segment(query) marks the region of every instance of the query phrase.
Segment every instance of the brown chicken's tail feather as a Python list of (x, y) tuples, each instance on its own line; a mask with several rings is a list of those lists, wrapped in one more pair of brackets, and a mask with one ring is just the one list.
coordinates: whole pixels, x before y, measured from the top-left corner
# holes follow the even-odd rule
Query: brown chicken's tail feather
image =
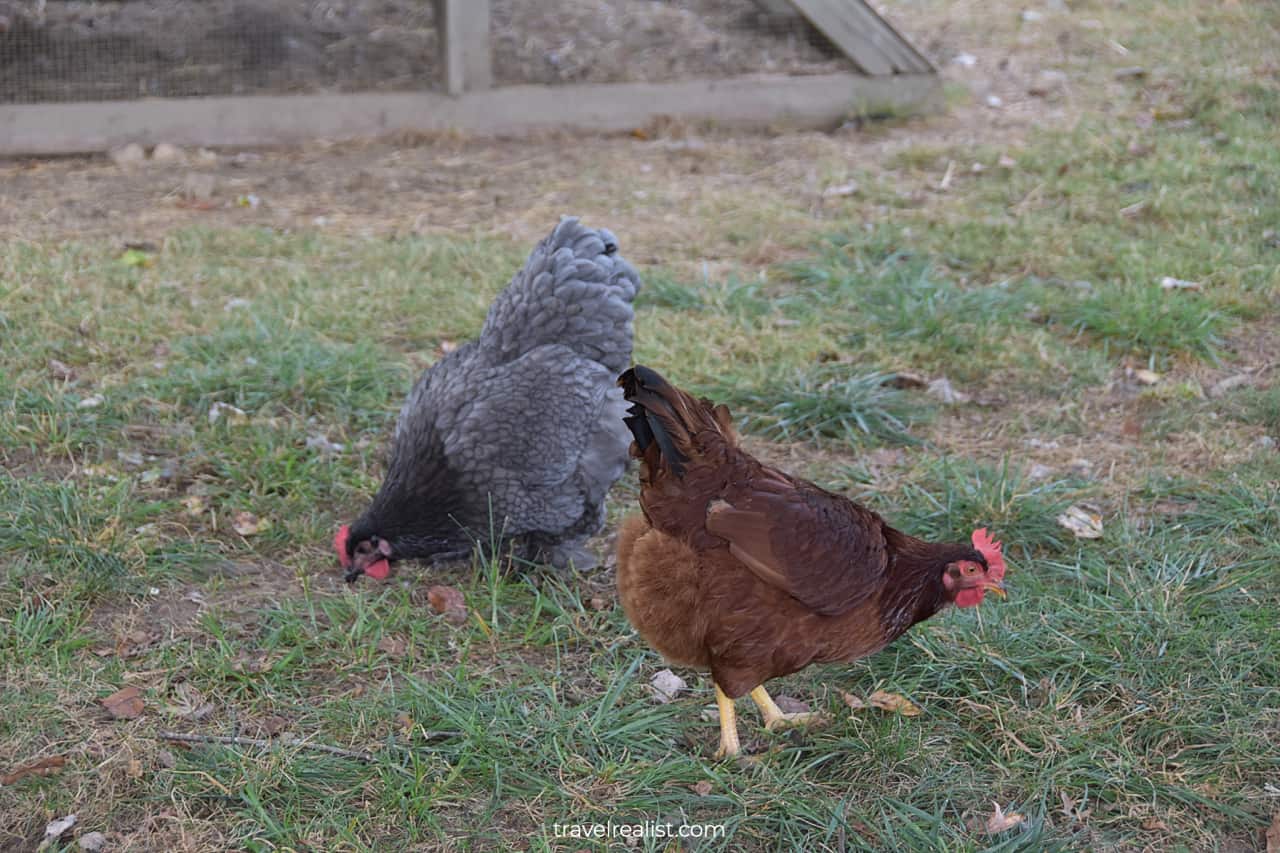
[(690, 458), (700, 452), (694, 437), (700, 432), (711, 430), (732, 444), (733, 436), (729, 413), (723, 406), (713, 406), (707, 401), (699, 401), (668, 382), (658, 372), (642, 365), (637, 365), (622, 374), (617, 382), (623, 389), (625, 399), (632, 404), (625, 422), (632, 433), (640, 456), (645, 457), (650, 447), (656, 444), (661, 461), (675, 478), (682, 478)]
[(659, 373), (638, 364), (622, 374), (618, 383), (623, 387), (625, 399), (632, 404), (624, 421), (632, 433), (638, 449), (642, 455), (655, 443), (668, 467), (677, 478), (682, 477), (689, 457), (677, 448), (668, 425), (682, 432), (688, 432), (668, 398), (681, 393), (667, 382)]

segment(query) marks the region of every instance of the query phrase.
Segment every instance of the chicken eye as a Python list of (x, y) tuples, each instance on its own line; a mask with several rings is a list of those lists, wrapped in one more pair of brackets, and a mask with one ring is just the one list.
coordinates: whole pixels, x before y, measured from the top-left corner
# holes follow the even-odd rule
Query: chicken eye
[(978, 571), (978, 567), (972, 563), (965, 563), (962, 568), (963, 573), (967, 575), (973, 575)]

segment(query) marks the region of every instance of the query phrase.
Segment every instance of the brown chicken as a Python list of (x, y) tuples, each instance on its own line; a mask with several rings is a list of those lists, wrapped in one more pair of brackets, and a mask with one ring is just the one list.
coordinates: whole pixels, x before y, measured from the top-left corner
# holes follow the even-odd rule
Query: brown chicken
[(783, 714), (763, 687), (764, 682), (820, 662), (850, 661), (870, 655), (951, 602), (963, 607), (978, 605), (987, 591), (1004, 597), (1001, 545), (975, 530), (971, 544), (929, 544), (890, 527), (878, 514), (846, 498), (762, 464), (739, 447), (728, 408), (687, 395), (650, 368), (635, 366), (618, 379), (631, 406), (626, 422), (634, 437), (630, 454), (639, 459), (642, 514), (625, 522), (618, 539), (617, 585), (626, 616), (642, 637), (674, 664), (711, 670), (722, 727), (717, 758), (740, 751), (733, 700), (749, 692), (769, 729), (805, 722), (810, 715)]

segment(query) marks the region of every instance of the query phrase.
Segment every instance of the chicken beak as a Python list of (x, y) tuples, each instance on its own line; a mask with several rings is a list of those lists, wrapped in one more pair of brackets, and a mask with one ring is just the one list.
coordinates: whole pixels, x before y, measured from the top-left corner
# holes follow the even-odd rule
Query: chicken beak
[(987, 591), (999, 596), (1002, 600), (1007, 598), (1007, 592), (1002, 582), (989, 580), (983, 583), (983, 588)]

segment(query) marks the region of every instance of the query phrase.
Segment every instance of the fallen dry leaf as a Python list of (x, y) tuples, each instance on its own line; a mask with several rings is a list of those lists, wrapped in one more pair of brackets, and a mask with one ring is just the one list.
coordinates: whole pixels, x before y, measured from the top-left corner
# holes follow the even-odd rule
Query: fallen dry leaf
[(1161, 279), (1160, 284), (1161, 288), (1166, 291), (1175, 290), (1202, 290), (1202, 285), (1200, 282), (1185, 280), (1167, 276)]
[(782, 712), (787, 713), (810, 713), (811, 707), (803, 701), (787, 695), (779, 695), (774, 698), (775, 703)]
[(437, 585), (429, 588), (428, 593), (428, 600), (435, 612), (443, 614), (446, 620), (454, 624), (464, 624), (468, 618), (468, 612), (463, 593), (454, 587)]
[(1265, 836), (1266, 840), (1266, 849), (1267, 853), (1280, 853), (1280, 811), (1273, 816), (1273, 822), (1266, 832)]
[(898, 713), (908, 717), (914, 717), (922, 714), (921, 709), (913, 703), (900, 695), (878, 690), (871, 694), (869, 701), (872, 706), (884, 710)]
[(277, 715), (271, 715), (262, 719), (258, 725), (259, 735), (270, 738), (275, 736), (284, 730), (289, 724), (289, 720), (283, 716)]
[(140, 779), (143, 774), (143, 769), (141, 761), (137, 757), (129, 759), (126, 768), (126, 775), (133, 779)]
[(207, 701), (199, 691), (183, 681), (174, 687), (175, 703), (165, 705), (165, 710), (168, 714), (193, 721), (199, 721), (213, 713), (215, 709), (214, 704)]
[(408, 648), (408, 644), (406, 640), (400, 636), (384, 635), (379, 641), (376, 648), (391, 657), (397, 659), (404, 657)]
[(270, 671), (273, 667), (273, 663), (265, 652), (254, 657), (241, 652), (232, 663), (232, 669), (237, 672), (248, 674), (258, 674)]
[(29, 776), (47, 776), (56, 773), (66, 764), (65, 756), (51, 756), (21, 767), (7, 774), (0, 775), (0, 786), (10, 786)]
[(588, 603), (591, 609), (598, 612), (609, 609), (610, 605), (609, 600), (601, 596), (594, 596), (589, 599)]
[(1251, 376), (1246, 373), (1241, 373), (1229, 376), (1217, 382), (1209, 388), (1208, 395), (1211, 397), (1219, 397), (1238, 387), (1249, 384), (1251, 380)]
[(906, 390), (914, 390), (923, 389), (927, 387), (929, 383), (924, 377), (905, 371), (899, 371), (886, 378), (882, 384), (886, 386)]
[(993, 812), (986, 822), (986, 831), (990, 834), (999, 834), (1019, 825), (1025, 821), (1025, 817), (1017, 813), (1012, 813), (1005, 814), (998, 803), (993, 803)]
[(712, 783), (707, 780), (703, 780), (691, 786), (691, 790), (700, 797), (704, 797), (709, 795), (713, 788)]
[(867, 703), (860, 698), (848, 692), (841, 690), (841, 696), (846, 705), (853, 710), (861, 710), (867, 708)]
[(673, 700), (679, 693), (687, 688), (687, 683), (669, 669), (663, 669), (652, 676), (650, 683), (655, 700), (661, 704), (665, 704)]
[(317, 450), (324, 454), (333, 454), (340, 453), (345, 449), (345, 445), (330, 440), (323, 434), (318, 433), (310, 436), (305, 440), (305, 448)]
[(956, 405), (970, 401), (969, 395), (955, 389), (951, 382), (945, 377), (941, 377), (929, 382), (926, 390), (929, 395), (938, 399), (946, 405)]
[(215, 401), (208, 411), (208, 422), (212, 425), (223, 419), (230, 425), (242, 425), (248, 423), (249, 418), (245, 411), (233, 405), (219, 401)]
[(62, 818), (49, 822), (46, 827), (43, 841), (38, 846), (37, 851), (43, 851), (53, 845), (59, 838), (76, 824), (77, 818), (76, 814), (71, 814)]
[(203, 496), (194, 494), (186, 497), (182, 502), (185, 508), (185, 512), (189, 515), (196, 517), (202, 516), (206, 512), (207, 508), (206, 500)]
[(79, 848), (90, 853), (95, 853), (103, 848), (106, 843), (106, 836), (101, 832), (90, 832), (80, 836), (77, 840)]
[(859, 184), (855, 181), (849, 181), (842, 184), (830, 186), (823, 190), (822, 195), (825, 198), (838, 198), (850, 196), (857, 194), (860, 189)]
[(1168, 827), (1161, 819), (1150, 817), (1141, 822), (1141, 828), (1146, 831), (1167, 831)]
[(270, 522), (259, 518), (249, 511), (241, 511), (234, 516), (232, 523), (233, 530), (240, 535), (246, 537), (255, 535), (269, 528)]
[(1132, 372), (1133, 376), (1139, 384), (1151, 386), (1158, 384), (1161, 380), (1161, 375), (1154, 371), (1147, 369), (1139, 369)]
[(1103, 536), (1103, 525), (1101, 516), (1080, 506), (1072, 506), (1056, 518), (1058, 524), (1072, 532), (1076, 538), (1087, 539), (1097, 539)]
[(145, 706), (140, 690), (134, 686), (128, 686), (99, 701), (114, 719), (135, 719), (141, 715)]
[(69, 382), (75, 380), (76, 376), (74, 369), (69, 366), (60, 360), (51, 358), (48, 362), (48, 367), (51, 377), (57, 380)]
[(395, 719), (397, 726), (400, 729), (402, 737), (409, 738), (411, 735), (415, 726), (415, 721), (410, 715), (404, 712), (399, 712)]

